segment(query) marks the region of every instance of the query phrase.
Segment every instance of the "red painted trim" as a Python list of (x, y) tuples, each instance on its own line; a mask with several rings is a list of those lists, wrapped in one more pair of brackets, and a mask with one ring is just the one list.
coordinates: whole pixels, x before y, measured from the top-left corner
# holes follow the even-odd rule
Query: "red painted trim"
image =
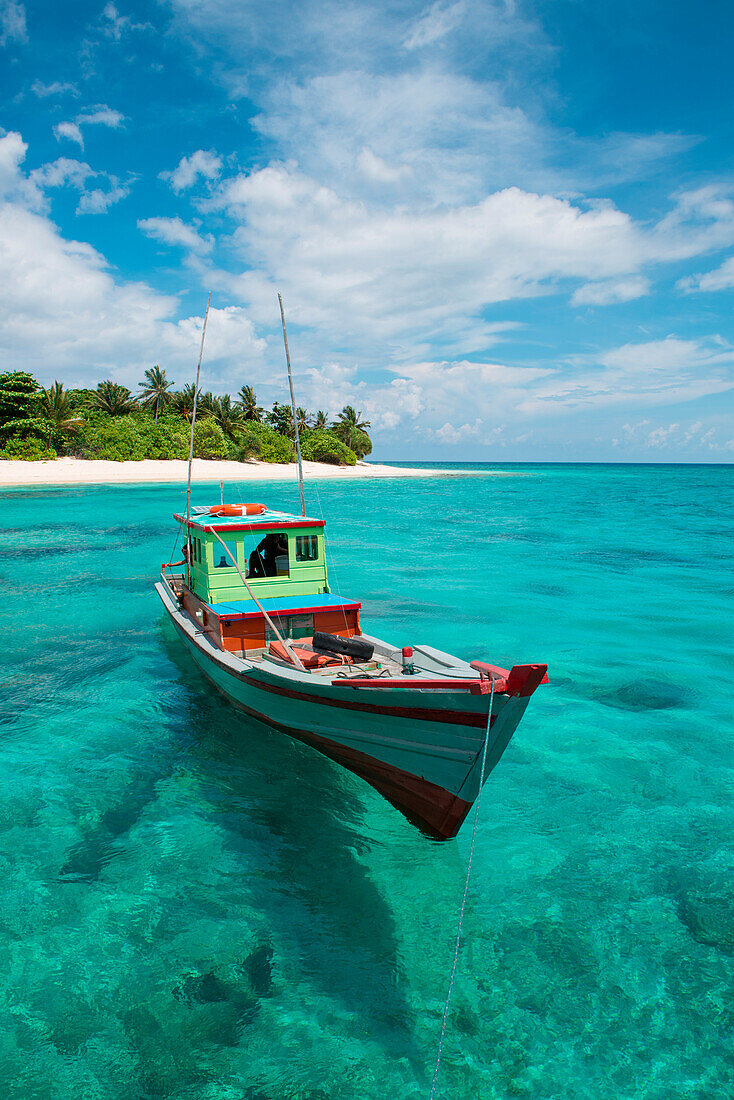
[[(321, 606), (310, 606), (292, 609), (291, 608), (275, 609), (267, 607), (268, 614), (275, 615), (294, 615), (321, 612), (336, 612), (357, 610), (361, 609), (361, 603)], [(219, 613), (212, 609), (212, 613), (222, 620), (264, 618), (260, 612), (245, 612)], [(273, 597), (263, 597), (261, 601), (267, 599)]]
[[(438, 679), (416, 679), (407, 676), (403, 679), (391, 679), (378, 677), (372, 678), (337, 678), (331, 681), (333, 686), (411, 689), (416, 690), (424, 688), (448, 688), (456, 690), (467, 690), (474, 694), (490, 694), (491, 688), (488, 680), (450, 678)], [(504, 680), (495, 679), (495, 693), (499, 694), (505, 690)]]
[(523, 698), (531, 696), (540, 684), (550, 682), (547, 673), (547, 665), (543, 664), (514, 665), (507, 680), (507, 690), (508, 694)]
[[(356, 710), (364, 712), (404, 718), (467, 726), (485, 729), (487, 724), (487, 716), (479, 713), (410, 707), (387, 706), (325, 698), (267, 683), (247, 675), (246, 680), (251, 685), (266, 691), (307, 702), (336, 707), (343, 710)], [(491, 725), (496, 721), (497, 715), (492, 715)]]
[(500, 677), (506, 680), (509, 675), (509, 671), (500, 667), (477, 660), (470, 662), (470, 667), (475, 669), (485, 676), (491, 676)]
[(455, 837), (473, 804), (462, 799), (438, 785), (363, 753), (308, 731), (283, 724), (233, 698), (210, 678), (205, 671), (200, 669), (207, 680), (238, 709), (312, 747), (371, 785), (411, 822), (436, 839), (450, 839)]
[[(321, 520), (306, 519), (299, 521), (289, 521), (278, 523), (274, 523), (208, 524), (189, 520), (187, 524), (188, 528), (194, 528), (209, 533), (215, 530), (227, 532), (232, 531), (248, 531), (252, 532), (316, 527), (321, 528), (325, 527), (325, 521)], [(174, 518), (181, 523), (186, 522), (183, 516), (174, 513)]]

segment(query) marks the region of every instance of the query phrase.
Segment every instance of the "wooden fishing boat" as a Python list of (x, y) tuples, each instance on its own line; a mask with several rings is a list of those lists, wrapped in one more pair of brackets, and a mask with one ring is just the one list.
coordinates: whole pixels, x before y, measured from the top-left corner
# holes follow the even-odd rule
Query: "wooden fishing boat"
[(299, 476), (300, 516), (271, 510), (262, 504), (224, 504), (223, 493), (219, 506), (191, 508), (191, 482), (195, 424), (202, 359), (211, 295), (204, 318), (194, 391), (185, 515), (174, 516), (184, 531), (184, 561), (164, 564), (156, 589), (178, 633), (201, 671), (230, 701), (246, 713), (309, 744), (370, 783), (423, 830), (441, 839), (455, 836), (491, 771), (496, 766), (538, 685), (548, 680), (546, 664), (515, 665), (510, 671), (479, 661), (466, 662), (426, 645), (397, 647), (361, 631), (359, 602), (332, 593), (328, 584), (323, 520), (306, 517), (301, 450), (283, 303), (278, 294), (288, 375)]
[(427, 645), (397, 646), (362, 631), (359, 602), (331, 592), (328, 581), (323, 520), (274, 511), (262, 505), (220, 505), (193, 509), (175, 517), (185, 531), (184, 561), (164, 565), (156, 589), (183, 643), (205, 676), (240, 710), (312, 746), (367, 781), (427, 833), (443, 839), (455, 836), (490, 773), (498, 762), (538, 685), (547, 681), (545, 664), (521, 664), (508, 670), (477, 660), (469, 663)]

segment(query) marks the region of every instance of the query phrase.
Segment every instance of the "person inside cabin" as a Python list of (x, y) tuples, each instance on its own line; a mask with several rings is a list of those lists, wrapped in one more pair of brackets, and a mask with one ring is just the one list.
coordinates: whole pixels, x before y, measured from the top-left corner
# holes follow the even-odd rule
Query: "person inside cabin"
[(281, 533), (269, 533), (251, 553), (248, 562), (248, 572), (250, 577), (277, 576), (277, 557), (288, 554), (287, 536)]

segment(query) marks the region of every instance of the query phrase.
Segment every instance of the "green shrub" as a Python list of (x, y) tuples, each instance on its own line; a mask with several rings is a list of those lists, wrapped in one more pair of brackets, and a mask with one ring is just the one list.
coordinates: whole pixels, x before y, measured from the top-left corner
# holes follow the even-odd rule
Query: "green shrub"
[(209, 459), (225, 459), (237, 457), (237, 447), (228, 440), (221, 429), (210, 416), (200, 421), (196, 421), (194, 432), (194, 457)]
[(188, 441), (185, 422), (160, 421), (156, 426), (152, 419), (135, 414), (112, 417), (105, 414), (91, 417), (69, 443), (69, 448), (77, 457), (115, 461), (141, 460), (146, 458), (161, 459), (185, 458), (188, 454)]
[(292, 443), (289, 439), (275, 431), (270, 425), (255, 421), (248, 421), (245, 426), (238, 431), (237, 438), (237, 457), (241, 460), (249, 458), (254, 458), (273, 463), (288, 463), (294, 460), (295, 454)]
[(341, 441), (329, 430), (320, 429), (309, 433), (308, 437), (304, 442), (302, 448), (302, 455), (304, 459), (337, 465), (355, 465), (356, 459), (354, 452)]
[(145, 457), (145, 447), (139, 431), (137, 419), (129, 415), (113, 417), (105, 414), (94, 419), (85, 424), (71, 444), (76, 455), (83, 458), (116, 461), (139, 460)]
[(0, 452), (0, 459), (5, 459), (34, 461), (55, 459), (57, 455), (56, 451), (46, 445), (42, 439), (32, 436), (26, 437), (12, 437), (6, 442), (5, 446)]
[(372, 443), (368, 434), (361, 429), (355, 429), (350, 440), (350, 446), (359, 459), (363, 459), (367, 455), (371, 454), (372, 450)]
[(0, 372), (0, 440), (19, 438), (30, 436), (47, 439), (54, 426), (43, 414), (42, 403), (43, 392), (33, 375), (25, 371)]

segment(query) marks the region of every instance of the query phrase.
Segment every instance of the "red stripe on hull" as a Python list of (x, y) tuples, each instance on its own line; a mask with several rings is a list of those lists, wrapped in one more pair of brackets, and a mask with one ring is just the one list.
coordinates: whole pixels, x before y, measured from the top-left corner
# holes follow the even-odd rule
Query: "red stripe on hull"
[[(330, 699), (266, 683), (248, 676), (246, 679), (248, 683), (263, 690), (288, 697), (346, 710), (358, 710), (364, 712), (413, 719), (467, 726), (485, 729), (487, 724), (487, 717), (481, 713), (428, 709), (416, 707), (407, 707), (389, 706)], [(492, 715), (492, 725), (498, 716)]]

